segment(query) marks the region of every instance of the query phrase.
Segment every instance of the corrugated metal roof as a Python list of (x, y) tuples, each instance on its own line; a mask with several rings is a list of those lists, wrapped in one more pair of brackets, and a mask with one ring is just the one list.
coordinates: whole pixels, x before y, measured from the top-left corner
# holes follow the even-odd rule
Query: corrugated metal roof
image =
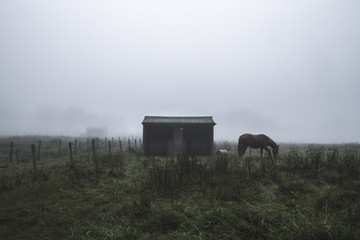
[(216, 124), (213, 120), (212, 116), (184, 116), (180, 117), (164, 116), (145, 116), (144, 120), (143, 120), (142, 124), (209, 124), (214, 125)]

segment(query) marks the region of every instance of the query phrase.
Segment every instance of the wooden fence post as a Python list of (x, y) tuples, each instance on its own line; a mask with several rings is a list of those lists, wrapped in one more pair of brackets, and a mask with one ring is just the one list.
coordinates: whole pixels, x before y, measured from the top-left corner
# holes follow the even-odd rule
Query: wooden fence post
[(128, 140), (128, 149), (132, 148), (131, 147), (130, 137)]
[(95, 141), (96, 140), (92, 139), (93, 155), (94, 166), (95, 168), (96, 173), (98, 173), (99, 169), (98, 164), (96, 157), (96, 154)]
[(123, 141), (119, 140), (120, 154), (123, 155), (122, 142)]
[(10, 143), (10, 155), (9, 153), (10, 157), (9, 155), (9, 161), (12, 162), (13, 156), (13, 146), (14, 144), (12, 140)]
[(75, 139), (75, 141), (74, 152), (77, 153), (77, 139)]
[(111, 141), (108, 141), (109, 153), (110, 156), (111, 154)]
[(41, 146), (41, 142), (42, 144), (41, 140), (39, 140), (38, 145), (38, 149), (37, 160), (40, 161), (40, 156)]
[(135, 147), (135, 152), (137, 152), (137, 141), (135, 137), (134, 141)]
[(35, 144), (33, 144), (31, 145), (32, 153), (33, 164), (34, 174), (34, 178), (36, 181), (37, 177), (37, 172), (36, 159), (36, 155)]
[(69, 142), (69, 146), (70, 158), (70, 167), (73, 168), (74, 166), (73, 158), (72, 151), (72, 144), (73, 143)]

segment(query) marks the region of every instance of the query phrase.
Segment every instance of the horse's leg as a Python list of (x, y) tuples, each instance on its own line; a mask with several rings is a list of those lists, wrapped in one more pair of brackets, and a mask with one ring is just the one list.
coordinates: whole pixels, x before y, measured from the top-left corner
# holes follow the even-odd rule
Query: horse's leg
[(249, 176), (251, 176), (251, 149), (249, 146), (249, 152), (250, 156), (247, 160), (248, 169), (249, 173)]
[(242, 152), (243, 158), (246, 152), (247, 148), (245, 145), (242, 149)]

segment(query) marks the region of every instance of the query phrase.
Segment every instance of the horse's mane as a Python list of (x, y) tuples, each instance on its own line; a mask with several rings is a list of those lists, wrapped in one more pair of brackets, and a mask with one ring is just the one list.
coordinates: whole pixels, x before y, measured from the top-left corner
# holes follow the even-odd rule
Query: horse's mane
[(269, 142), (269, 145), (273, 148), (277, 146), (278, 145), (274, 142), (276, 141), (274, 141), (269, 137), (265, 135), (267, 138)]

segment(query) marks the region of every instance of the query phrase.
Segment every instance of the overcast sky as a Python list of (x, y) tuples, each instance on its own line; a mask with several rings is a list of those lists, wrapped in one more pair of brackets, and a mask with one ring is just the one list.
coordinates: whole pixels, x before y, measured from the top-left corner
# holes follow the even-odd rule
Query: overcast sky
[(126, 134), (142, 135), (141, 123), (145, 115), (163, 115), (176, 116), (209, 115), (215, 118), (215, 139), (236, 141), (239, 135), (246, 132), (267, 134), (278, 142), (320, 142), (329, 143), (360, 142), (360, 1), (356, 0), (227, 0), (212, 1), (208, 0), (89, 0), (0, 0), (0, 134), (59, 134), (77, 136), (90, 126), (106, 126), (111, 137)]

